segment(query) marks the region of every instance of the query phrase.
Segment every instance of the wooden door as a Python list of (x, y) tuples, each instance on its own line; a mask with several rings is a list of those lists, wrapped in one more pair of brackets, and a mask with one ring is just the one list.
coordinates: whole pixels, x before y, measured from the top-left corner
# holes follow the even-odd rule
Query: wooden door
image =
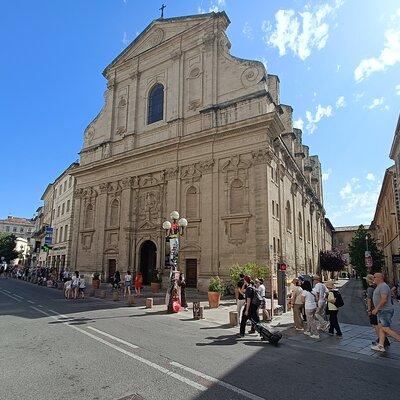
[(197, 287), (197, 259), (186, 259), (186, 285), (189, 287)]

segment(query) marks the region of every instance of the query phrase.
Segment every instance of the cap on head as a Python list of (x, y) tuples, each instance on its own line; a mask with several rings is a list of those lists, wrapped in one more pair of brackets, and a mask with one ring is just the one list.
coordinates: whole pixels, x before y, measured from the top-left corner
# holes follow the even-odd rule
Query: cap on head
[(251, 280), (251, 279), (249, 275), (245, 275), (243, 279), (245, 279), (243, 280), (249, 284)]

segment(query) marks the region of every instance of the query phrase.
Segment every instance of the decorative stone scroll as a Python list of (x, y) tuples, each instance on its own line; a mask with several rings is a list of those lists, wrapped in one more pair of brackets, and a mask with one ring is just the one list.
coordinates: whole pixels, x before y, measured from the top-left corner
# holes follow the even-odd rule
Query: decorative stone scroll
[(270, 163), (272, 159), (272, 154), (270, 150), (268, 149), (260, 149), (252, 152), (252, 155), (253, 165), (267, 164), (266, 163), (270, 164)]

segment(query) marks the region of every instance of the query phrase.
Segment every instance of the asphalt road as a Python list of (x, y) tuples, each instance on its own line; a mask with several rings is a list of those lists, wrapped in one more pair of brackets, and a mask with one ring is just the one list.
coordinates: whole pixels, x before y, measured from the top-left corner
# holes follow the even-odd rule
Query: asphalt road
[(0, 279), (0, 400), (43, 399), (80, 399), (103, 400), (131, 399), (160, 400), (253, 399), (291, 399), (327, 398), (331, 400), (356, 398), (360, 400), (377, 397), (389, 400), (399, 398), (397, 379), (400, 371), (400, 366), (379, 364), (367, 357), (337, 356), (297, 345), (284, 338), (280, 346), (274, 347), (262, 342), (255, 336), (237, 339), (232, 330), (214, 326), (204, 321), (192, 321), (189, 313), (174, 315), (148, 313), (142, 308), (119, 307), (110, 302), (94, 299), (66, 302), (59, 291), (9, 279)]

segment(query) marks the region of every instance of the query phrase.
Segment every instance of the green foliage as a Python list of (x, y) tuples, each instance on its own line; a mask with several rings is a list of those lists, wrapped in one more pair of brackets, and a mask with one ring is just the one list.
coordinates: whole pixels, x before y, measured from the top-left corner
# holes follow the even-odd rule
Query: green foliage
[(212, 292), (218, 292), (222, 294), (224, 292), (224, 288), (220, 279), (217, 275), (216, 277), (211, 277), (209, 285), (209, 291)]
[(333, 272), (342, 270), (345, 266), (346, 266), (347, 262), (345, 258), (341, 252), (337, 250), (328, 250), (326, 251), (321, 251), (320, 254), (320, 266), (321, 270)]
[(375, 239), (374, 239), (369, 236), (368, 241), (368, 249), (371, 253), (373, 261), (373, 266), (370, 271), (367, 271), (365, 264), (366, 239), (367, 231), (362, 224), (358, 229), (354, 235), (350, 244), (349, 245), (349, 251), (351, 263), (352, 265), (360, 276), (366, 276), (368, 272), (372, 273), (381, 271), (384, 265), (384, 256), (382, 251), (378, 249)]
[(6, 233), (0, 233), (0, 261), (3, 256), (5, 260), (8, 263), (13, 260), (18, 258), (19, 254), (15, 249), (16, 245), (16, 239), (15, 235)]
[(240, 274), (249, 275), (252, 279), (259, 278), (266, 278), (269, 274), (269, 270), (266, 266), (262, 266), (254, 262), (250, 262), (242, 265), (236, 264), (230, 268), (230, 277), (232, 281), (235, 285), (238, 283)]

